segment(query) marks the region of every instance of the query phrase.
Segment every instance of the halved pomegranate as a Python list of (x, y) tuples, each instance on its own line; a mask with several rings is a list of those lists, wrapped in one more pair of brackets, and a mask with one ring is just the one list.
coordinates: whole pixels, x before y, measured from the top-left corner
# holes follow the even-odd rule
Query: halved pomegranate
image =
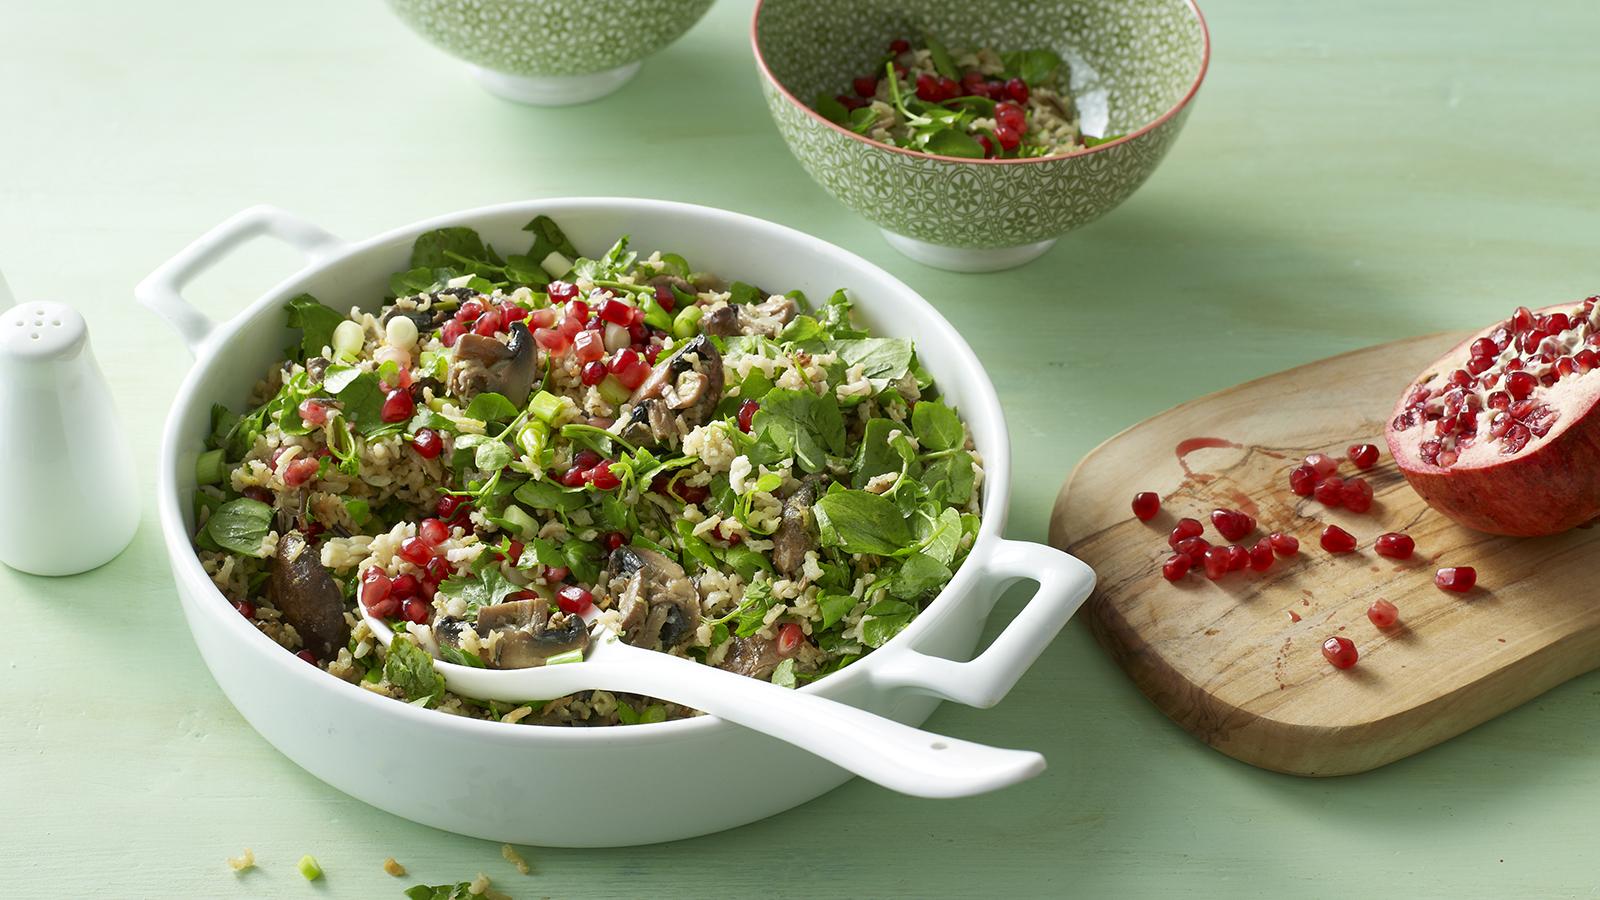
[(1600, 517), (1600, 415), (1593, 414), (1600, 403), (1600, 356), (1600, 296), (1535, 312), (1520, 307), (1511, 318), (1483, 330), (1425, 370), (1404, 392), (1384, 432), (1391, 454), (1413, 488), (1434, 508), (1466, 527), (1497, 534), (1531, 536), (1559, 533)]

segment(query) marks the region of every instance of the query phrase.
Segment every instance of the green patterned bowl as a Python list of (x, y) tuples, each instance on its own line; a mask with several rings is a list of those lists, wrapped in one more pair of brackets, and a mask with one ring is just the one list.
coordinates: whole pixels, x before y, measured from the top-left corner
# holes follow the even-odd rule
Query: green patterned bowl
[(390, 8), (413, 30), (439, 48), (467, 62), (474, 76), (491, 92), (516, 102), (549, 106), (585, 103), (615, 92), (637, 72), (642, 60), (678, 39), (704, 15), (714, 0), (388, 0)]
[[(878, 225), (891, 245), (921, 263), (957, 271), (993, 271), (1024, 264), (1048, 250), (1059, 236), (1115, 208), (1148, 178), (1178, 136), (1207, 68), (1211, 43), (1202, 15), (1192, 0), (1010, 0), (980, 3), (916, 0), (758, 0), (751, 36), (769, 108), (792, 152), (811, 176), (838, 200)], [(892, 38), (920, 36), (926, 30), (950, 45), (988, 46), (1003, 51), (1048, 46), (1067, 59), (1086, 134), (1126, 136), (1070, 155), (1033, 159), (979, 160), (934, 156), (884, 145), (831, 123), (807, 105), (820, 94), (834, 95), (850, 84), (850, 77), (873, 67)]]

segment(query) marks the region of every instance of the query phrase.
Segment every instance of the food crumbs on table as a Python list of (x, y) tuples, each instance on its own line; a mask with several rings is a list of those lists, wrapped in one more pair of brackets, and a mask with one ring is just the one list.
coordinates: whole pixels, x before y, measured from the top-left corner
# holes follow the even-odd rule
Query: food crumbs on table
[(511, 844), (503, 844), (501, 850), (504, 859), (516, 867), (520, 874), (525, 875), (532, 875), (532, 870), (530, 865)]
[(230, 867), (236, 872), (241, 872), (255, 868), (256, 864), (252, 848), (246, 847), (238, 857), (229, 857), (227, 861)]
[(393, 857), (387, 857), (383, 863), (383, 870), (388, 874), (395, 877), (404, 877), (407, 873), (406, 868)]
[(301, 857), (297, 865), (298, 870), (303, 877), (309, 881), (315, 881), (323, 876), (323, 871), (315, 858), (308, 854)]

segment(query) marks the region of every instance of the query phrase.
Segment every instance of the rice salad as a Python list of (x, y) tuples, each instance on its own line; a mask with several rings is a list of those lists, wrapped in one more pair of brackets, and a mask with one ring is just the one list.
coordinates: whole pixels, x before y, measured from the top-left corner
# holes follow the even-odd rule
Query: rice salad
[[(338, 311), (303, 293), (286, 304), (287, 324), (300, 338), (259, 383), (242, 414), (217, 405), (197, 472), (195, 545), (207, 574), (238, 611), (288, 652), (377, 694), (454, 714), (534, 724), (635, 724), (695, 713), (651, 698), (598, 691), (516, 704), (482, 701), (448, 692), (432, 661), (508, 669), (581, 661), (596, 614), (627, 642), (793, 688), (845, 667), (900, 632), (954, 575), (976, 539), (984, 471), (960, 416), (943, 402), (908, 339), (872, 336), (852, 323), (852, 299), (843, 289), (815, 308), (801, 292), (780, 293), (698, 272), (676, 253), (637, 254), (624, 236), (602, 255), (583, 258), (554, 221), (539, 216), (528, 253), (501, 256), (469, 228), (446, 228), (417, 237), (408, 269), (394, 274), (378, 312)], [(366, 627), (358, 603), (397, 631), (388, 649)]]

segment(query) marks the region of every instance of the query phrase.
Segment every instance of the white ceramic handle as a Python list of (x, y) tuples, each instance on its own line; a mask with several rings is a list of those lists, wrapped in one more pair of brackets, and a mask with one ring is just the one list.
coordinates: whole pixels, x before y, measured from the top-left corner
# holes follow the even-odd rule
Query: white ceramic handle
[(330, 257), (344, 247), (344, 242), (333, 234), (299, 217), (274, 207), (262, 205), (243, 210), (206, 232), (150, 274), (135, 287), (135, 297), (140, 303), (165, 318), (195, 354), (214, 329), (216, 324), (183, 298), (181, 290), (198, 275), (217, 263), (236, 247), (258, 236), (272, 236), (299, 250), (309, 263)]
[(885, 687), (906, 687), (979, 708), (993, 707), (1005, 696), (1092, 592), (1096, 579), (1093, 570), (1078, 559), (1053, 548), (1035, 543), (1001, 540), (984, 562), (986, 572), (997, 576), (994, 598), (1009, 584), (1024, 579), (1038, 582), (1037, 592), (984, 652), (969, 662), (957, 662), (904, 648), (894, 658), (883, 662), (873, 673), (875, 681)]

